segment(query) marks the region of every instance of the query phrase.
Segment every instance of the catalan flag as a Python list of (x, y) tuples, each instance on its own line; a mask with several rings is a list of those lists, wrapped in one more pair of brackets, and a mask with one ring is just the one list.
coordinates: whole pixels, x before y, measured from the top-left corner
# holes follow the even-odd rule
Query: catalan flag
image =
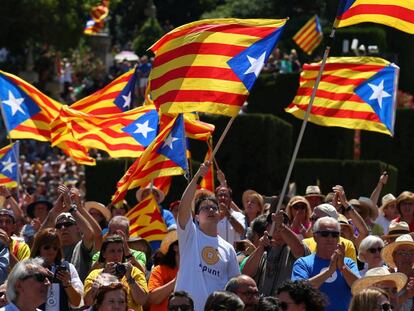
[(319, 20), (318, 16), (315, 15), (294, 35), (293, 40), (303, 51), (309, 55), (311, 55), (315, 48), (317, 48), (321, 42), (323, 38), (323, 34), (321, 26)]
[(3, 185), (9, 188), (17, 187), (18, 183), (19, 171), (18, 159), (19, 157), (19, 146), (18, 141), (17, 143), (13, 143), (6, 146), (0, 149), (0, 185)]
[(109, 0), (105, 1), (101, 1), (103, 2), (99, 5), (95, 6), (91, 9), (90, 15), (90, 17), (88, 20), (84, 29), (84, 34), (89, 35), (95, 35), (101, 31), (104, 28), (105, 24), (105, 20), (109, 14)]
[(117, 190), (112, 199), (112, 203), (115, 204), (124, 198), (128, 190), (142, 186), (159, 177), (179, 175), (184, 174), (188, 168), (186, 154), (186, 140), (183, 119), (182, 115), (179, 115), (160, 130), (159, 134), (136, 161), (131, 166), (117, 184)]
[(136, 69), (132, 69), (114, 80), (103, 88), (88, 96), (74, 103), (70, 107), (73, 109), (87, 113), (99, 115), (109, 114), (113, 114), (130, 110), (134, 101), (134, 91), (136, 83)]
[[(206, 174), (201, 181), (200, 186), (200, 188), (208, 190), (212, 192), (216, 191), (215, 190), (214, 179), (214, 169), (212, 164)], [(204, 162), (211, 159), (212, 151), (213, 151), (212, 144), (212, 139), (210, 139), (208, 143), (207, 142), (208, 148), (204, 161)]]
[[(392, 136), (394, 129), (396, 102), (396, 95), (399, 71), (398, 67), (381, 58), (369, 57), (335, 57), (328, 58), (310, 114), (309, 121), (324, 126), (334, 126), (380, 132)], [(304, 64), (301, 75), (299, 89), (293, 101), (288, 107), (286, 111), (303, 120), (320, 67), (320, 63)]]
[(63, 106), (58, 118), (55, 119), (51, 125), (52, 131), (52, 146), (58, 146), (65, 142), (75, 142), (87, 148), (94, 148), (102, 150), (106, 152), (112, 157), (139, 157), (144, 150), (154, 139), (157, 135), (158, 131), (158, 114), (154, 107), (149, 105), (130, 110), (109, 115), (97, 115), (76, 110), (71, 107)]
[(159, 207), (155, 199), (153, 194), (151, 193), (128, 212), (125, 216), (129, 219), (130, 225), (129, 233), (131, 237), (141, 237), (149, 242), (162, 240), (167, 232), (167, 227), (164, 221)]
[(4, 121), (10, 138), (17, 139), (33, 139), (43, 141), (50, 141), (51, 137), (49, 124), (54, 118), (58, 116), (60, 109), (62, 105), (56, 101), (50, 98), (28, 83), (16, 76), (0, 70), (0, 92), (1, 108), (5, 119)]
[(207, 19), (184, 25), (173, 30), (164, 36), (150, 48), (155, 54), (152, 71), (149, 76), (152, 100), (162, 113), (180, 113), (196, 111), (234, 116), (238, 114), (261, 70), (274, 48), (286, 23), (286, 19), (276, 20), (254, 19)]
[(341, 0), (339, 6), (337, 16), (335, 22), (334, 27), (338, 28), (366, 22), (377, 23), (392, 27), (404, 32), (411, 34), (414, 34), (414, 0)]

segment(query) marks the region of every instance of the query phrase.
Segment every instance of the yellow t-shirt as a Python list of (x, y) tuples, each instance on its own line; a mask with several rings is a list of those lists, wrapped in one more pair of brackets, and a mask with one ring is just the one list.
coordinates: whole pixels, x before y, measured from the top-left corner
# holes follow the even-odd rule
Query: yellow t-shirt
[[(135, 279), (136, 283), (146, 292), (148, 292), (147, 284), (144, 273), (136, 267), (132, 267), (131, 276)], [(127, 281), (125, 276), (120, 280), (127, 289), (127, 298), (128, 308), (139, 311), (143, 310), (141, 305), (136, 304), (133, 299), (131, 294), (131, 290)], [(94, 281), (97, 277), (104, 269), (96, 269), (91, 271), (85, 280), (84, 285), (84, 295), (86, 295), (91, 288)]]
[[(357, 261), (356, 256), (356, 252), (354, 244), (349, 240), (342, 237), (340, 237), (340, 243), (344, 243), (345, 247), (345, 257), (346, 257), (350, 258), (356, 262)], [(313, 237), (303, 239), (303, 243), (309, 248), (312, 253), (315, 253), (317, 245), (316, 242)]]

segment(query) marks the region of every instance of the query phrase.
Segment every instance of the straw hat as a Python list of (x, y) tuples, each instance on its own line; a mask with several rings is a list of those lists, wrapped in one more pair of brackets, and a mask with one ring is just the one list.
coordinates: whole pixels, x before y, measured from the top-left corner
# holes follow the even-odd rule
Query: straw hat
[(111, 219), (111, 214), (110, 210), (103, 205), (104, 204), (94, 201), (88, 201), (86, 202), (85, 203), (85, 208), (88, 212), (92, 209), (94, 209), (98, 211), (103, 215), (107, 222), (108, 221)]
[(165, 194), (160, 189), (155, 186), (150, 187), (152, 186), (149, 184), (145, 187), (141, 187), (136, 193), (136, 197), (139, 202), (143, 200), (144, 199), (143, 196), (144, 191), (145, 191), (152, 188), (152, 190), (156, 192), (158, 195), (159, 199), (157, 203), (159, 203), (163, 202), (165, 198)]
[(377, 208), (374, 204), (370, 198), (364, 197), (359, 197), (358, 200), (354, 199), (350, 200), (349, 203), (350, 204), (354, 206), (358, 206), (362, 209), (366, 210), (368, 214), (368, 217), (373, 220), (377, 217), (377, 212), (378, 214)]
[(393, 273), (389, 272), (388, 268), (384, 267), (379, 267), (370, 269), (366, 272), (365, 276), (355, 281), (352, 286), (351, 289), (352, 294), (355, 295), (361, 291), (366, 288), (374, 285), (377, 283), (385, 281), (391, 281), (395, 283), (397, 288), (398, 292), (402, 290), (407, 282), (407, 276), (404, 274), (399, 272)]
[(389, 226), (389, 230), (387, 235), (382, 235), (381, 237), (382, 239), (386, 239), (391, 238), (398, 237), (404, 234), (408, 234), (410, 233), (409, 224), (403, 221), (400, 222), (392, 221), (391, 222)]
[(389, 244), (384, 247), (381, 253), (381, 256), (383, 260), (388, 266), (392, 268), (396, 268), (396, 265), (393, 258), (393, 254), (397, 247), (402, 246), (408, 246), (412, 247), (414, 252), (414, 242), (412, 236), (409, 234), (403, 234), (396, 239), (395, 242)]
[(382, 213), (383, 213), (383, 209), (387, 207), (388, 205), (397, 201), (396, 197), (393, 194), (389, 193), (382, 197), (381, 203), (382, 203), (380, 208), (379, 208)]
[(316, 196), (323, 198), (325, 198), (325, 197), (321, 192), (320, 188), (316, 185), (308, 185), (305, 191), (305, 197)]
[(349, 229), (353, 234), (354, 230), (352, 226), (353, 225), (350, 225), (348, 220), (344, 215), (340, 214), (339, 213), (338, 220), (338, 221), (342, 228), (342, 226), (349, 228)]
[(168, 232), (164, 238), (161, 243), (160, 250), (164, 255), (168, 252), (168, 248), (169, 248), (171, 244), (178, 240), (177, 232), (176, 230), (172, 230)]

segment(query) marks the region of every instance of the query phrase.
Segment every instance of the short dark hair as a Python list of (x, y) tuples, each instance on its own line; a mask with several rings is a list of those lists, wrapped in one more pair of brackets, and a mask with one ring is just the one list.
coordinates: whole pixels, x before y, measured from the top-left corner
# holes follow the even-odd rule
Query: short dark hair
[(213, 202), (218, 208), (218, 202), (215, 196), (209, 195), (203, 195), (205, 194), (201, 195), (196, 199), (195, 206), (195, 213), (196, 215), (199, 214), (200, 208), (201, 203), (204, 201), (209, 201)]
[(255, 233), (260, 237), (262, 237), (263, 236), (265, 231), (268, 224), (267, 217), (267, 215), (260, 215), (253, 220), (251, 224), (252, 231)]
[(194, 302), (192, 298), (191, 297), (188, 292), (184, 291), (176, 291), (172, 293), (171, 293), (169, 297), (168, 298), (168, 305), (169, 305), (172, 298), (177, 297), (186, 298), (188, 299), (191, 306), (192, 310), (194, 310)]
[(278, 311), (279, 309), (278, 299), (272, 296), (266, 296), (264, 297), (260, 297), (259, 302), (257, 307), (257, 311)]
[(235, 293), (228, 291), (215, 291), (210, 294), (206, 301), (204, 309), (206, 311), (214, 311), (229, 310), (233, 310), (244, 309), (244, 304), (242, 300)]
[(215, 188), (215, 192), (214, 192), (217, 197), (217, 195), (218, 191), (222, 189), (226, 189), (228, 192), (230, 196), (231, 199), (232, 197), (232, 189), (230, 187), (226, 186), (223, 186), (221, 185)]
[(278, 288), (277, 293), (278, 295), (282, 292), (287, 292), (292, 300), (297, 304), (303, 303), (306, 307), (306, 310), (320, 311), (324, 311), (326, 306), (326, 300), (322, 293), (318, 290), (313, 287), (307, 280), (301, 280), (295, 281), (287, 280)]

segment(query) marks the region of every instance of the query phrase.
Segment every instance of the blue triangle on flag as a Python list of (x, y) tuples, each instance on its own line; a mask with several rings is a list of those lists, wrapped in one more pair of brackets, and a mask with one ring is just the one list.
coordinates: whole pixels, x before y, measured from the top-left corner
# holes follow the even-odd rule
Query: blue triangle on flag
[(135, 72), (131, 75), (129, 80), (125, 86), (115, 99), (114, 101), (117, 106), (123, 111), (126, 111), (131, 109), (134, 102), (135, 87), (137, 78), (137, 74), (135, 69), (134, 71)]
[(145, 147), (151, 144), (151, 143), (156, 137), (158, 133), (158, 112), (154, 109), (149, 111), (122, 129), (122, 130), (130, 135), (140, 144)]

